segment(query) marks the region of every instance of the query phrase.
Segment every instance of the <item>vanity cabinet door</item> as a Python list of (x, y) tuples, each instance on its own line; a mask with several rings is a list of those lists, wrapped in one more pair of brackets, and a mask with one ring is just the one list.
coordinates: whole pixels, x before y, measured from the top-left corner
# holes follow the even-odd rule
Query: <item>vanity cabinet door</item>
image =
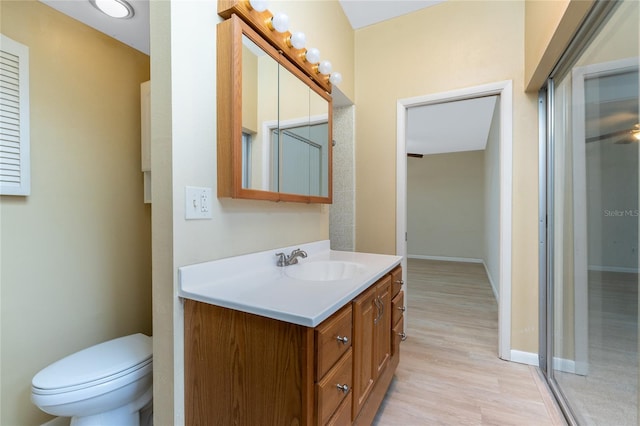
[(376, 319), (378, 316), (378, 310), (375, 302), (377, 295), (375, 284), (359, 296), (354, 300), (353, 305), (354, 339), (353, 344), (354, 348), (353, 395), (353, 420), (357, 417), (362, 407), (365, 403), (373, 387), (375, 378), (376, 369), (374, 358), (374, 338), (376, 331)]
[(374, 355), (375, 353), (376, 378), (383, 373), (390, 359), (391, 347), (391, 277), (392, 276), (388, 275), (376, 284), (376, 297), (379, 308), (379, 312), (375, 326)]

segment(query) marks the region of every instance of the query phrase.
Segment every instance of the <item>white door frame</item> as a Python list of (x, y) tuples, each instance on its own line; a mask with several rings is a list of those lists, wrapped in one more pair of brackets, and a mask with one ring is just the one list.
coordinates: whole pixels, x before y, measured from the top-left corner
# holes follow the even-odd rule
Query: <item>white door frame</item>
[(512, 175), (513, 161), (512, 157), (513, 119), (512, 105), (513, 101), (512, 80), (499, 82), (429, 95), (397, 100), (397, 153), (396, 242), (396, 254), (403, 257), (403, 278), (406, 282), (406, 272), (407, 190), (407, 161), (406, 138), (407, 109), (411, 107), (476, 98), (486, 96), (499, 95), (500, 107), (500, 192), (499, 281), (498, 356), (505, 360), (511, 360), (511, 258), (512, 236)]

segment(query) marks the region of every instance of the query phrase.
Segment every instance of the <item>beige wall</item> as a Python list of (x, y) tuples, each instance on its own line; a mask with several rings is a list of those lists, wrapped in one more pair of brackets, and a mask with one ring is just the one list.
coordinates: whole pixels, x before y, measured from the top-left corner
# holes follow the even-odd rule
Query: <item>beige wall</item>
[(343, 81), (339, 86), (340, 91), (351, 100), (355, 99), (355, 84), (354, 71), (355, 67), (354, 46), (354, 33), (342, 9), (337, 0), (275, 0), (269, 2), (269, 11), (284, 11), (290, 16), (291, 31), (304, 31), (307, 38), (307, 47), (317, 47), (321, 54), (321, 59), (328, 59), (332, 64), (333, 70), (340, 72), (343, 76)]
[(32, 192), (28, 197), (0, 196), (0, 223), (1, 263), (0, 267), (1, 403), (0, 425), (36, 425), (50, 418), (30, 402), (31, 378), (41, 369), (65, 355), (105, 340), (137, 332), (151, 334), (151, 231), (150, 206), (143, 204), (143, 186), (140, 168), (140, 117), (139, 84), (149, 79), (149, 57), (110, 38), (34, 0), (2, 1), (0, 26), (3, 34), (29, 47), (30, 65), (31, 170)]
[(594, 0), (556, 0), (552, 1), (532, 0), (525, 0), (525, 83), (528, 92), (535, 92), (540, 89), (571, 41), (579, 25), (594, 4)]
[(448, 1), (425, 10), (356, 31), (356, 177), (357, 223), (356, 250), (395, 254), (396, 152), (396, 106), (398, 99), (419, 96), (506, 80), (513, 80), (513, 136), (512, 317), (512, 348), (528, 352), (537, 352), (538, 283), (537, 278), (537, 177), (538, 159), (537, 122), (537, 96), (524, 94), (524, 2), (478, 2)]
[(407, 253), (408, 257), (443, 257), (477, 259), (484, 259), (484, 236), (485, 232), (484, 215), (485, 190), (484, 185), (484, 150), (426, 155), (422, 158), (407, 158), (407, 230), (408, 234)]
[[(216, 90), (215, 74), (217, 5), (213, 0), (195, 1), (151, 2), (152, 122), (153, 233), (154, 379), (154, 413), (156, 425), (181, 424), (184, 420), (183, 390), (183, 316), (182, 305), (177, 297), (177, 268), (181, 266), (240, 254), (324, 239), (328, 239), (328, 206), (213, 198), (212, 220), (184, 221), (184, 186), (192, 185), (216, 188)], [(345, 76), (345, 90), (349, 91), (353, 73), (353, 33), (337, 1), (307, 2), (290, 1), (273, 3), (269, 9), (286, 11), (290, 15), (293, 28), (301, 28), (306, 32), (310, 45), (315, 45)]]

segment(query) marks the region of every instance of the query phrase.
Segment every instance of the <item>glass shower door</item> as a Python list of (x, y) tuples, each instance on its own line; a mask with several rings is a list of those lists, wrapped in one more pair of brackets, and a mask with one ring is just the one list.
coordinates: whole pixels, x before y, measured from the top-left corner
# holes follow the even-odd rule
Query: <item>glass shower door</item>
[(549, 211), (552, 230), (550, 237), (550, 291), (549, 322), (551, 332), (548, 375), (553, 388), (580, 425), (638, 425), (638, 308), (639, 150), (640, 136), (638, 108), (638, 2), (622, 2), (577, 58), (572, 67), (563, 77), (552, 83), (552, 137), (549, 190), (552, 195)]

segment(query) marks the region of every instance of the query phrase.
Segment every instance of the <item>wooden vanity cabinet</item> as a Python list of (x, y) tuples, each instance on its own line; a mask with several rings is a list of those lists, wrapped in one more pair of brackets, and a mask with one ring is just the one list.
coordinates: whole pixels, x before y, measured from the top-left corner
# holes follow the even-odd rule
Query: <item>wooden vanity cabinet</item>
[(387, 274), (315, 328), (307, 327), (188, 299), (184, 300), (185, 322), (185, 425), (330, 425), (371, 424), (390, 383), (397, 364), (399, 343), (392, 328), (397, 316), (392, 309), (392, 274)]
[(391, 350), (391, 275), (387, 275), (359, 296), (353, 301), (354, 321), (354, 389), (352, 417), (355, 420), (369, 400), (370, 395), (389, 362)]
[(185, 425), (312, 425), (314, 416), (314, 329), (282, 321), (186, 299), (184, 304), (185, 332), (184, 345), (185, 349)]

